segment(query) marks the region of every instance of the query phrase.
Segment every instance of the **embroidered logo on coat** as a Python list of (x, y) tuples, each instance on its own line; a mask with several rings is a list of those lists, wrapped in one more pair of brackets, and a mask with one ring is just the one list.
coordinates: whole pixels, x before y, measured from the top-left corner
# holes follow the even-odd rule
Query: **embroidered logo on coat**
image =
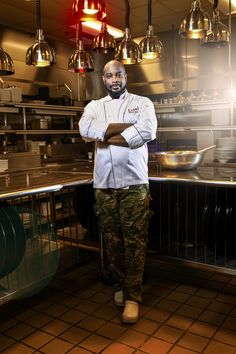
[(135, 107), (133, 108), (129, 108), (128, 111), (130, 113), (138, 113), (139, 111), (139, 107)]

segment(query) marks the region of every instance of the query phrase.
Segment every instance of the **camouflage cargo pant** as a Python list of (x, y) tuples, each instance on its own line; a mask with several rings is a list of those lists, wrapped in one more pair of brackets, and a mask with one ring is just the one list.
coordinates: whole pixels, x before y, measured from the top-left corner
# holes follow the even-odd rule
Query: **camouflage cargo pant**
[(103, 244), (103, 250), (106, 270), (112, 275), (112, 280), (115, 285), (115, 289), (119, 290), (123, 289), (124, 293), (124, 298), (137, 301), (141, 301), (142, 284), (144, 269), (148, 234), (149, 214), (150, 214), (149, 205), (149, 200), (150, 196), (149, 189), (149, 185), (146, 184), (142, 185), (132, 186), (127, 189), (95, 189), (95, 198), (96, 202), (95, 209), (98, 217), (99, 227)]

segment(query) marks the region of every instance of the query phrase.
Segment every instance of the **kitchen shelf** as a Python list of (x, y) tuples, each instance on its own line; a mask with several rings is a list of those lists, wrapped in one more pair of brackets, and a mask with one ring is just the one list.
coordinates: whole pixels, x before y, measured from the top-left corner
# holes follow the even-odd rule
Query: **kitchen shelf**
[(79, 134), (79, 131), (77, 130), (67, 130), (57, 129), (45, 130), (41, 129), (39, 130), (16, 130), (15, 133), (16, 134), (20, 135), (18, 134), (36, 135), (56, 135), (60, 134), (64, 135), (66, 134), (70, 134), (74, 135), (75, 134)]
[(70, 106), (52, 105), (43, 104), (31, 103), (18, 103), (14, 105), (15, 107), (24, 108), (39, 109), (49, 111), (54, 111), (59, 113), (63, 111), (64, 112), (71, 112), (69, 113), (76, 112), (83, 112), (84, 108), (85, 107), (79, 106)]
[(225, 100), (227, 99), (221, 100), (216, 100), (212, 100), (187, 102), (179, 103), (172, 103), (166, 104), (154, 102), (153, 101), (155, 109), (158, 113), (176, 112), (175, 111), (176, 108), (191, 109), (191, 108), (195, 110), (209, 110), (223, 108), (231, 108), (231, 106), (235, 106), (236, 102), (233, 100)]
[(24, 134), (31, 135), (58, 135), (60, 134), (65, 135), (70, 134), (72, 135), (79, 134), (79, 131), (77, 130), (42, 130), (44, 129), (38, 130), (2, 130), (4, 129), (0, 130), (0, 135), (11, 134), (15, 134), (20, 135)]
[(164, 128), (158, 127), (158, 132), (180, 132), (197, 131), (227, 131), (236, 130), (236, 126), (194, 126), (188, 127), (190, 126), (187, 126), (183, 127), (162, 127)]
[[(77, 107), (71, 106), (50, 105), (35, 103), (10, 103), (0, 106), (0, 111), (2, 123), (0, 133), (1, 140), (12, 140), (15, 144), (19, 139), (23, 139), (24, 143), (22, 148), (25, 152), (29, 148), (27, 140), (31, 140), (34, 141), (35, 139), (43, 141), (51, 137), (57, 136), (57, 138), (66, 136), (75, 137), (77, 140), (79, 136), (78, 121), (84, 109), (82, 106)], [(66, 149), (72, 154), (73, 149), (76, 150), (75, 146), (74, 148)], [(55, 148), (53, 151), (57, 150), (56, 154), (60, 154), (59, 150)], [(22, 136), (18, 138), (17, 136)]]
[(19, 108), (14, 107), (10, 107), (0, 106), (0, 112), (3, 113), (19, 113)]
[(14, 134), (17, 132), (15, 130), (9, 129), (0, 129), (0, 135), (10, 134)]

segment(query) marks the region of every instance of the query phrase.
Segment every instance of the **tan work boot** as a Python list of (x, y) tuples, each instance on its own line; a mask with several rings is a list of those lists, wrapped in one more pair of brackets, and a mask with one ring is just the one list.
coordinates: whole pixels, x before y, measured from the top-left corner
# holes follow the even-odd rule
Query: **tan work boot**
[(124, 290), (119, 290), (121, 291), (116, 291), (114, 294), (114, 299), (115, 305), (119, 307), (123, 307), (124, 306), (123, 291)]
[(128, 300), (126, 301), (125, 302), (125, 306), (124, 311), (122, 315), (122, 321), (125, 323), (133, 323), (137, 322), (139, 315), (139, 306), (138, 302), (129, 300)]

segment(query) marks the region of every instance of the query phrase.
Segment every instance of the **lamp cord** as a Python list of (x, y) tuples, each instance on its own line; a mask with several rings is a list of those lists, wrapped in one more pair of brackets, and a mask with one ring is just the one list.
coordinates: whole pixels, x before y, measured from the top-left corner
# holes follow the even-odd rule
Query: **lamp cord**
[(213, 11), (215, 11), (217, 9), (218, 5), (218, 0), (214, 0)]
[(152, 0), (148, 0), (148, 26), (151, 25), (152, 17)]
[(129, 20), (130, 10), (129, 1), (127, 0), (125, 0), (126, 9), (125, 22), (125, 27), (128, 28), (129, 28)]
[(37, 28), (40, 29), (41, 29), (41, 20), (40, 5), (40, 0), (36, 0), (36, 12)]
[(79, 40), (82, 41), (82, 23), (83, 22), (79, 21), (78, 26), (79, 33), (77, 35)]

